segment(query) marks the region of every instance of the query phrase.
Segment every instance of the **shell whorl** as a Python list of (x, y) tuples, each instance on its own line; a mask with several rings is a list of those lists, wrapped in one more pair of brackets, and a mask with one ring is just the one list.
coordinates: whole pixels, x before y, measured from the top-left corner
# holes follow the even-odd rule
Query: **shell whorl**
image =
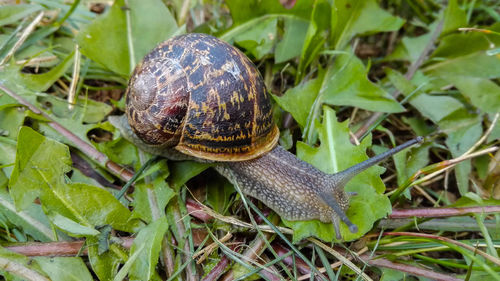
[(241, 161), (255, 158), (269, 151), (276, 145), (279, 132), (273, 121), (270, 98), (260, 74), (250, 60), (236, 48), (212, 36), (201, 34), (188, 34), (175, 37), (162, 43), (150, 52), (136, 68), (129, 83), (126, 100), (127, 104), (126, 114), (130, 124), (137, 136), (147, 143), (154, 145), (167, 145), (189, 155), (206, 159), (220, 161)]

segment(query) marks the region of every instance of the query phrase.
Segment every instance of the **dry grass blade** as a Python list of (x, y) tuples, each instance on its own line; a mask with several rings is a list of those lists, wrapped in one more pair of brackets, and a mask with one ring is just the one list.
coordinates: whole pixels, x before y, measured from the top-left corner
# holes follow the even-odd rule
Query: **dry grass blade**
[(500, 266), (500, 259), (499, 259), (488, 254), (476, 248), (460, 242), (455, 240), (440, 236), (428, 234), (421, 233), (403, 232), (388, 232), (383, 234), (384, 236), (386, 235), (397, 236), (406, 236), (419, 237), (431, 239), (438, 240), (450, 243), (468, 250), (474, 253), (476, 253), (480, 255), (486, 259), (499, 266)]
[(364, 280), (368, 281), (372, 281), (372, 279), (367, 275), (359, 268), (349, 260), (336, 251), (330, 247), (329, 247), (320, 241), (314, 238), (308, 238), (308, 242), (309, 241), (317, 245), (326, 251), (334, 256), (340, 261), (347, 266), (357, 274)]
[(0, 66), (3, 66), (15, 53), (23, 44), (28, 37), (33, 31), (43, 18), (44, 13), (42, 10), (35, 18), (24, 30), (21, 34), (19, 38), (14, 45), (9, 51), (5, 57), (0, 62)]

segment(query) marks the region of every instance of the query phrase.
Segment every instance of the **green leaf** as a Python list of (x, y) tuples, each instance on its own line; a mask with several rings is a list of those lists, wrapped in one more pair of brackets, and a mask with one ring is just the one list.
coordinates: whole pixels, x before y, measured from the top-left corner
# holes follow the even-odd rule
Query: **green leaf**
[[(0, 157), (0, 165), (10, 165), (14, 163), (15, 163), (16, 147), (16, 142), (8, 138), (0, 136), (0, 155), (2, 155), (2, 157)], [(10, 178), (12, 171), (14, 168), (14, 166), (7, 166), (1, 169), (3, 170), (3, 171), (7, 177), (8, 178)]]
[(397, 173), (397, 178), (398, 186), (400, 186), (406, 182), (412, 175), (420, 169), (426, 166), (429, 162), (429, 150), (433, 144), (427, 143), (415, 148), (412, 148), (406, 151), (401, 152), (393, 156)]
[(60, 118), (69, 119), (79, 123), (96, 123), (102, 121), (113, 109), (113, 107), (105, 103), (96, 101), (88, 98), (77, 98), (75, 106), (71, 109), (69, 109), (67, 100), (49, 95), (40, 95), (38, 102), (42, 104), (50, 104), (52, 113)]
[[(47, 278), (37, 266), (33, 264), (29, 258), (20, 254), (9, 251), (2, 247), (0, 247), (0, 275), (11, 278), (7, 280), (29, 280), (46, 281), (51, 280)], [(13, 279), (14, 276), (20, 279)]]
[(422, 52), (425, 48), (432, 36), (432, 32), (429, 32), (417, 37), (406, 37), (406, 36), (402, 38), (400, 43), (397, 44), (393, 52), (389, 55), (382, 59), (385, 61), (396, 60), (405, 60), (414, 63), (419, 57)]
[(96, 236), (100, 234), (100, 232), (93, 228), (82, 225), (66, 217), (54, 212), (50, 212), (48, 215), (53, 224), (62, 230), (74, 237)]
[(404, 109), (392, 96), (377, 85), (370, 81), (367, 77), (368, 70), (358, 58), (353, 54), (339, 54), (333, 65), (329, 68), (325, 76), (325, 81), (320, 91), (322, 93), (321, 100), (322, 102), (333, 105), (345, 105), (362, 108), (368, 110), (379, 112), (389, 112), (391, 113), (404, 111)]
[(138, 258), (132, 263), (129, 274), (129, 278), (132, 280), (148, 280), (156, 273), (155, 269), (158, 261), (162, 241), (168, 228), (168, 224), (165, 216), (164, 216), (150, 224), (139, 232), (132, 245), (130, 252), (132, 256), (137, 252), (140, 252)]
[(66, 281), (73, 280), (77, 281), (84, 280), (93, 280), (91, 275), (82, 259), (79, 257), (35, 257), (34, 260), (42, 269), (48, 276), (51, 280), (56, 281)]
[(17, 208), (24, 209), (38, 196), (48, 212), (55, 212), (88, 227), (100, 226), (108, 224), (116, 229), (131, 232), (137, 229), (140, 224), (136, 221), (129, 221), (131, 212), (124, 206), (109, 192), (101, 188), (80, 183), (65, 183), (65, 174), (71, 170), (71, 160), (67, 146), (45, 137), (28, 127), (22, 127), (19, 134), (17, 147), (16, 164), (9, 183), (11, 195)]
[[(301, 142), (297, 143), (297, 154), (300, 159), (310, 163), (319, 169), (327, 173), (338, 172), (367, 159), (365, 151), (371, 142), (371, 137), (365, 138), (359, 146), (353, 146), (349, 140), (349, 130), (346, 121), (338, 124), (334, 111), (328, 107), (324, 107), (323, 123), (317, 125), (321, 146), (317, 148), (309, 146)], [(346, 186), (346, 191), (355, 191), (359, 195), (351, 197), (350, 206), (346, 215), (359, 227), (359, 233), (350, 233), (346, 225), (341, 224), (341, 233), (344, 240), (349, 241), (360, 237), (371, 229), (375, 221), (387, 215), (391, 210), (390, 200), (383, 194), (385, 187), (379, 175), (383, 172), (383, 168), (375, 166), (354, 177)], [(298, 241), (309, 236), (315, 236), (327, 242), (334, 240), (335, 236), (332, 225), (323, 223), (316, 220), (295, 222), (289, 221), (283, 222), (294, 230), (293, 240)]]
[[(387, 76), (393, 85), (406, 96), (413, 94), (411, 98), (410, 97), (409, 103), (418, 110), (424, 116), (436, 123), (456, 111), (463, 108), (463, 104), (454, 98), (447, 96), (433, 96), (419, 91), (418, 87), (413, 84), (409, 81), (400, 73), (393, 69), (387, 68), (386, 71)], [(416, 90), (417, 94), (414, 94)]]
[(444, 14), (444, 23), (442, 33), (443, 34), (456, 31), (461, 27), (467, 27), (467, 19), (465, 11), (460, 8), (456, 0), (450, 0)]
[(213, 165), (213, 164), (195, 162), (193, 161), (177, 161), (172, 163), (170, 167), (171, 175), (169, 179), (170, 186), (176, 191), (190, 179), (195, 176), (202, 172)]
[(277, 43), (275, 53), (275, 63), (279, 63), (284, 62), (295, 57), (299, 56), (301, 53), (308, 28), (308, 23), (307, 21), (289, 18), (284, 19), (284, 31), (283, 38)]
[[(466, 33), (449, 34), (440, 40), (439, 45), (436, 50), (432, 53), (431, 58), (436, 59), (443, 60), (443, 58), (456, 58), (491, 49), (491, 44), (500, 45), (500, 36), (493, 34), (488, 34), (476, 32), (470, 32)], [(500, 23), (496, 23), (489, 28), (491, 30), (496, 32), (500, 31)], [(460, 45), (460, 49), (456, 47)]]
[(309, 115), (314, 102), (321, 88), (323, 81), (325, 72), (320, 70), (318, 77), (310, 80), (295, 87), (290, 89), (281, 97), (273, 96), (280, 107), (284, 109), (285, 111), (290, 112), (299, 125), (303, 128), (307, 125), (307, 119)]
[(99, 255), (98, 244), (98, 237), (88, 237), (86, 240), (86, 245), (88, 248), (89, 261), (94, 273), (95, 273), (100, 280), (112, 280), (114, 276), (116, 276), (119, 267), (122, 261), (113, 251), (108, 251)]
[(225, 1), (229, 8), (233, 22), (233, 26), (239, 25), (252, 19), (271, 14), (293, 15), (305, 19), (309, 19), (310, 9), (310, 5), (309, 1), (298, 1), (291, 9), (287, 9), (282, 6), (278, 0), (268, 0), (264, 1), (258, 0), (228, 0)]
[[(440, 126), (447, 134), (446, 144), (450, 151), (453, 157), (458, 157), (468, 150), (481, 136), (483, 131), (481, 119), (474, 115), (467, 113), (465, 109), (461, 111), (458, 111), (454, 114), (449, 116), (440, 122)], [(472, 169), (471, 164), (471, 160), (467, 160), (458, 164), (454, 169), (459, 191), (461, 195), (465, 195), (469, 190), (469, 176)]]
[(425, 74), (432, 77), (449, 78), (450, 81), (464, 77), (484, 78), (491, 79), (500, 77), (500, 56), (488, 56), (483, 50), (469, 55), (443, 60), (442, 62), (436, 63), (424, 69)]
[[(153, 219), (153, 213), (161, 210), (161, 213), (156, 215), (163, 216), (164, 214), (164, 210), (169, 201), (175, 194), (175, 193), (168, 185), (165, 180), (166, 176), (165, 174), (153, 175), (153, 181), (149, 183), (139, 183), (135, 184), (134, 195), (134, 200), (132, 204), (134, 207), (132, 218), (140, 218), (144, 221), (150, 223)], [(151, 197), (155, 198), (156, 206), (152, 206)]]
[(218, 213), (224, 215), (229, 205), (231, 195), (235, 192), (233, 185), (226, 181), (209, 181), (207, 188), (207, 199), (206, 197), (207, 202), (212, 208), (214, 210)]
[(30, 205), (34, 199), (40, 196), (43, 188), (49, 189), (53, 186), (64, 185), (62, 176), (71, 170), (71, 164), (68, 147), (57, 142), (42, 136), (29, 127), (21, 127), (18, 139), (15, 167), (9, 182), (10, 192), (17, 208), (24, 209)]
[(234, 37), (234, 41), (240, 46), (244, 48), (250, 52), (256, 59), (260, 59), (264, 56), (268, 54), (272, 51), (276, 37), (276, 32), (277, 18), (269, 18), (262, 21), (253, 26), (253, 28), (241, 33)]
[(17, 4), (13, 5), (5, 5), (0, 7), (0, 26), (14, 23), (23, 18), (33, 13), (42, 9), (41, 5), (31, 4)]
[[(495, 113), (500, 111), (500, 87), (495, 83), (489, 79), (468, 77), (462, 77), (459, 79), (447, 80), (455, 85), (460, 91), (460, 92), (470, 100), (471, 104), (477, 107), (484, 112), (489, 113)], [(500, 63), (500, 60), (497, 62)]]
[(136, 250), (133, 255), (130, 256), (127, 261), (121, 268), (119, 272), (114, 276), (113, 281), (120, 281), (125, 279), (132, 266), (143, 251), (145, 249), (145, 245), (141, 245), (141, 247), (137, 249)]
[[(18, 88), (25, 88), (20, 93), (26, 92), (25, 89), (35, 91), (45, 91), (61, 77), (69, 68), (73, 64), (74, 53), (71, 53), (66, 56), (62, 62), (45, 73), (39, 74), (29, 74), (21, 73), (21, 66), (14, 64), (10, 64), (0, 71), (0, 81), (7, 81), (6, 85), (12, 90), (16, 92)], [(0, 100), (0, 106), (7, 102)], [(11, 97), (7, 97), (7, 100), (13, 101)]]
[(175, 21), (163, 2), (159, 0), (129, 0), (126, 9), (124, 0), (117, 0), (109, 10), (103, 15), (98, 17), (93, 21), (88, 26), (81, 30), (76, 38), (83, 54), (111, 70), (123, 76), (127, 77), (131, 72), (137, 63), (141, 61), (144, 55), (148, 53), (158, 43), (167, 39), (175, 33), (178, 29)]
[(55, 241), (57, 240), (55, 234), (51, 228), (49, 221), (43, 212), (41, 206), (37, 204), (32, 204), (22, 211), (17, 211), (8, 193), (4, 188), (0, 192), (0, 213), (2, 214), (18, 228), (20, 228), (27, 234), (39, 241), (46, 242)]
[(0, 135), (8, 137), (10, 139), (16, 140), (19, 128), (24, 122), (25, 116), (24, 112), (20, 111), (15, 107), (5, 107), (2, 109), (0, 109)]
[(339, 0), (334, 2), (334, 10), (335, 15), (332, 15), (332, 42), (337, 50), (343, 49), (346, 45), (355, 35), (362, 34), (371, 34), (379, 32), (396, 31), (402, 26), (404, 22), (401, 18), (393, 16), (383, 9), (380, 8), (375, 0)]
[(313, 5), (308, 28), (306, 33), (302, 50), (296, 80), (302, 80), (306, 69), (316, 57), (319, 52), (323, 49), (323, 46), (327, 39), (328, 30), (332, 11), (331, 4), (324, 0), (316, 0)]

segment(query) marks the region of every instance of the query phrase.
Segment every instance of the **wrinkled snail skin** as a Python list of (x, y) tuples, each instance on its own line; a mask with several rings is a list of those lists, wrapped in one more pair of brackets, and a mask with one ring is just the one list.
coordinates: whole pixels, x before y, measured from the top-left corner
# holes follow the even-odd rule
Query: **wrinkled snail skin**
[(129, 82), (126, 95), (126, 115), (119, 117), (110, 115), (109, 120), (121, 132), (122, 136), (147, 152), (174, 160), (189, 160), (216, 163), (215, 169), (231, 182), (239, 187), (243, 193), (257, 198), (285, 219), (292, 220), (305, 220), (318, 219), (323, 222), (333, 222), (337, 239), (341, 239), (339, 223), (343, 221), (354, 234), (358, 229), (345, 214), (348, 208), (350, 195), (344, 191), (345, 184), (355, 175), (399, 151), (421, 140), (413, 140), (339, 173), (331, 175), (324, 173), (277, 145), (279, 131), (273, 120), (271, 101), (259, 72), (247, 57), (236, 48), (212, 36), (201, 34), (186, 34), (169, 39), (152, 50), (136, 68)]

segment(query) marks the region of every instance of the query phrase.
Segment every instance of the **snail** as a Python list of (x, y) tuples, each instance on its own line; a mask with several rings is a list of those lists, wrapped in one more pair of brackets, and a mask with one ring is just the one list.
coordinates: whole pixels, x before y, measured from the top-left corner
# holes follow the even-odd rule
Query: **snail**
[(339, 224), (344, 221), (351, 233), (356, 233), (359, 228), (346, 217), (350, 195), (344, 189), (344, 185), (354, 176), (394, 154), (422, 140), (417, 138), (336, 174), (327, 174), (308, 164), (278, 145), (279, 131), (273, 120), (271, 101), (261, 76), (250, 60), (239, 50), (215, 37), (203, 34), (188, 34), (174, 37), (160, 44), (148, 54), (136, 68), (129, 82), (126, 94), (126, 114), (121, 116), (109, 116), (110, 122), (119, 129), (123, 137), (135, 144), (142, 150), (174, 160), (191, 160), (217, 163), (216, 170), (234, 184), (238, 185), (244, 193), (260, 200), (283, 218), (290, 220), (317, 220), (333, 223), (337, 239), (341, 239)]

